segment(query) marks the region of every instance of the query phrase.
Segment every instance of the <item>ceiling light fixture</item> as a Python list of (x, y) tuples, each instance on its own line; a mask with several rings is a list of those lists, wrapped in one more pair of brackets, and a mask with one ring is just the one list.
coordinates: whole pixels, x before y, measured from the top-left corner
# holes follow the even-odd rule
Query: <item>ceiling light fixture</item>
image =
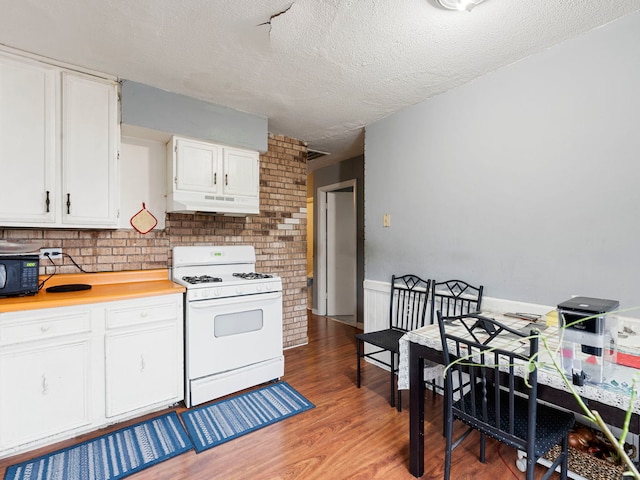
[(463, 10), (470, 11), (477, 5), (483, 2), (485, 0), (437, 0), (439, 5), (446, 9), (453, 10)]

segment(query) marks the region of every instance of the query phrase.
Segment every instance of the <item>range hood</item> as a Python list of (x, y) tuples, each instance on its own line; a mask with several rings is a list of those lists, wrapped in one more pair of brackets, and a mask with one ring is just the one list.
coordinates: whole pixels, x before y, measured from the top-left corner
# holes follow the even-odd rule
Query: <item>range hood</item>
[(167, 212), (172, 213), (196, 213), (219, 214), (230, 216), (243, 216), (259, 214), (259, 198), (217, 194), (208, 194), (196, 192), (179, 192), (170, 193), (167, 197)]

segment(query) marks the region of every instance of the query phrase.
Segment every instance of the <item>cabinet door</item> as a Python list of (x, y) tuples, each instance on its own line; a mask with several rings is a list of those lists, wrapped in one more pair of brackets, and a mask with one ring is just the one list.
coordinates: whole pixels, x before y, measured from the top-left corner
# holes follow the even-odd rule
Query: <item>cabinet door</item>
[(57, 71), (52, 67), (8, 56), (0, 56), (0, 167), (2, 182), (0, 190), (0, 225), (23, 225), (35, 222), (44, 224), (53, 222), (57, 191), (54, 192), (56, 160), (56, 79)]
[(62, 130), (63, 134), (62, 149), (62, 222), (66, 226), (94, 226), (117, 227), (117, 150), (118, 138), (117, 85), (113, 82), (98, 79), (68, 72), (62, 72)]
[(90, 345), (88, 339), (74, 341), (43, 344), (42, 342), (32, 343), (30, 347), (6, 349), (0, 354), (0, 447), (7, 448), (90, 424), (89, 404), (90, 400)]
[(176, 142), (175, 160), (176, 162), (176, 190), (189, 191), (207, 193), (218, 193), (222, 190), (218, 187), (222, 182), (219, 164), (221, 148), (216, 145), (209, 144), (201, 142), (179, 139)]
[(107, 334), (105, 347), (106, 359), (106, 417), (112, 417), (163, 402), (169, 404), (182, 399), (182, 334), (176, 322), (135, 330), (117, 331)]
[(225, 148), (224, 153), (224, 193), (230, 195), (257, 196), (259, 191), (259, 154), (255, 152)]

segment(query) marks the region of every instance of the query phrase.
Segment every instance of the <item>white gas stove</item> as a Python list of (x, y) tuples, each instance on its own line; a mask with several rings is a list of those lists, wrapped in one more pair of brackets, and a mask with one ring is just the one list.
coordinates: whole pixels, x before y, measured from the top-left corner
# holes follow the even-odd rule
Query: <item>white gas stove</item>
[(284, 359), (282, 351), (282, 283), (280, 278), (271, 274), (255, 273), (255, 252), (253, 246), (179, 246), (173, 248), (172, 280), (186, 287), (185, 316), (185, 404), (189, 407), (262, 383), (279, 378), (284, 374)]

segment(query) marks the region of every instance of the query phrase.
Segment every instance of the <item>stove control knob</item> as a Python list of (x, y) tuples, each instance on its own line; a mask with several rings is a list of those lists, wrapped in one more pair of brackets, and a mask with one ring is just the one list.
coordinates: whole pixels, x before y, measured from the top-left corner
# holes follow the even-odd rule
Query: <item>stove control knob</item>
[(265, 285), (261, 284), (257, 284), (256, 286), (256, 290), (257, 292), (261, 292), (265, 287)]
[(219, 296), (220, 296), (221, 292), (220, 288), (216, 288), (212, 290), (212, 295), (216, 297)]
[(236, 289), (236, 293), (238, 294), (242, 294), (243, 292), (243, 288), (239, 286)]
[(265, 286), (265, 290), (267, 291), (271, 291), (272, 289), (272, 285), (270, 284), (266, 284)]

